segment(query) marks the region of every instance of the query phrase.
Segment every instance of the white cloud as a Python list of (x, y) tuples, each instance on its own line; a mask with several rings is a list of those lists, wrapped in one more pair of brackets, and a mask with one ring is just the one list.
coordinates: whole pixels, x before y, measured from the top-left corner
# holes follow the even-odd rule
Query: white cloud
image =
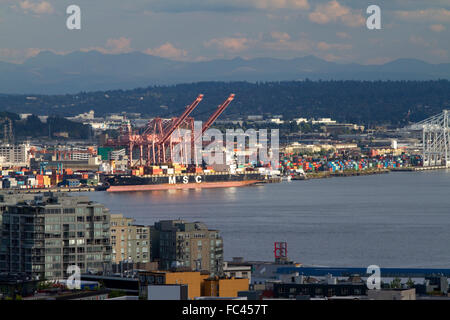
[(447, 59), (449, 56), (448, 51), (443, 49), (436, 48), (436, 49), (430, 51), (433, 55), (440, 58)]
[(366, 62), (365, 64), (372, 65), (382, 65), (387, 63), (393, 61), (393, 59), (388, 57), (377, 57), (373, 58), (369, 58)]
[(162, 45), (156, 48), (151, 49), (151, 48), (145, 50), (144, 53), (151, 55), (167, 58), (177, 60), (181, 60), (185, 59), (187, 55), (187, 51), (185, 50), (176, 48), (175, 46), (168, 42), (167, 42)]
[(70, 53), (66, 51), (58, 51), (53, 49), (31, 48), (20, 49), (6, 48), (0, 48), (0, 60), (13, 63), (22, 63), (26, 60), (37, 55), (41, 52), (45, 51), (49, 51), (60, 55)]
[(312, 49), (314, 45), (310, 40), (306, 39), (299, 39), (295, 40), (291, 40), (289, 41), (285, 40), (281, 40), (269, 42), (264, 42), (262, 45), (263, 47), (271, 50), (282, 51), (289, 51), (306, 53), (311, 52)]
[(131, 39), (123, 37), (121, 37), (117, 39), (108, 39), (106, 45), (106, 49), (108, 53), (124, 53), (132, 51), (131, 46)]
[(336, 50), (342, 51), (343, 50), (348, 50), (352, 49), (352, 45), (348, 44), (331, 43), (323, 42), (325, 41), (321, 41), (317, 43), (317, 47), (318, 49), (323, 51)]
[(219, 12), (230, 11), (255, 10), (275, 10), (280, 9), (303, 10), (308, 10), (310, 7), (308, 0), (191, 0), (187, 1), (171, 0), (154, 0), (148, 1), (149, 3), (148, 9), (151, 12), (181, 12), (204, 11), (215, 11)]
[(435, 32), (441, 32), (445, 30), (446, 29), (444, 25), (440, 24), (434, 24), (430, 26), (430, 30), (434, 31)]
[(251, 50), (256, 50), (262, 52), (282, 52), (285, 54), (294, 54), (296, 57), (299, 53), (302, 55), (309, 54), (320, 55), (322, 56), (328, 54), (330, 59), (332, 53), (336, 53), (351, 50), (352, 46), (351, 44), (339, 43), (330, 43), (323, 41), (317, 41), (309, 38), (307, 34), (302, 34), (298, 37), (293, 38), (291, 35), (285, 32), (274, 31), (269, 33), (260, 33), (257, 38), (249, 38), (242, 35), (233, 37), (223, 38), (215, 38), (204, 43), (205, 47), (213, 47), (223, 54), (225, 52), (235, 54), (242, 54), (242, 52), (248, 52)]
[(314, 46), (313, 42), (308, 39), (303, 37), (299, 39), (295, 39), (293, 40), (289, 34), (281, 32), (273, 32), (270, 34), (270, 38), (262, 37), (258, 43), (260, 47), (271, 50), (280, 51), (287, 51), (300, 52), (305, 53), (310, 51)]
[(274, 39), (281, 41), (287, 41), (291, 39), (290, 35), (288, 33), (282, 32), (271, 32), (271, 37)]
[(316, 6), (314, 11), (309, 14), (309, 20), (315, 23), (320, 24), (326, 24), (336, 22), (340, 22), (347, 26), (352, 27), (356, 27), (364, 25), (365, 20), (361, 13), (343, 5), (341, 5), (337, 0), (333, 0), (325, 4), (320, 4)]
[(442, 8), (440, 9), (429, 9), (409, 11), (396, 11), (395, 14), (398, 18), (405, 20), (412, 21), (418, 21), (431, 22), (429, 21), (438, 22), (450, 22), (450, 10)]
[(26, 0), (20, 2), (20, 8), (22, 9), (26, 12), (31, 12), (38, 15), (43, 14), (51, 14), (55, 11), (54, 10), (53, 6), (48, 2), (47, 1), (37, 2)]
[(283, 8), (292, 9), (309, 9), (309, 5), (308, 0), (245, 0), (243, 1), (239, 1), (244, 4), (247, 2), (256, 8), (261, 9), (285, 9)]
[(410, 36), (409, 40), (412, 44), (420, 46), (426, 47), (430, 46), (430, 43), (421, 37), (419, 36), (414, 35)]
[(336, 36), (342, 39), (350, 39), (351, 37), (348, 33), (344, 32), (336, 32)]
[(132, 51), (131, 44), (131, 39), (125, 37), (121, 37), (116, 39), (112, 38), (108, 39), (105, 46), (103, 47), (94, 47), (84, 48), (80, 49), (80, 51), (85, 52), (94, 50), (106, 54), (116, 54), (127, 53)]
[(248, 39), (244, 37), (226, 37), (224, 38), (215, 38), (208, 41), (204, 42), (205, 47), (209, 47), (213, 46), (219, 48), (217, 49), (224, 50), (230, 52), (235, 53), (243, 51), (247, 49), (251, 41)]

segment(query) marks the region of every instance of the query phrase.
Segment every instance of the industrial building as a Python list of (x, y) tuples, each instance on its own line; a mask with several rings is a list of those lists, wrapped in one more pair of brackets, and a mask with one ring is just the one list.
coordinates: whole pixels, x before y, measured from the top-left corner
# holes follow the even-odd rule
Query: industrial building
[(30, 156), (29, 157), (30, 148), (30, 144), (6, 144), (0, 144), (0, 166), (5, 167), (10, 167), (14, 166), (21, 167), (29, 166)]

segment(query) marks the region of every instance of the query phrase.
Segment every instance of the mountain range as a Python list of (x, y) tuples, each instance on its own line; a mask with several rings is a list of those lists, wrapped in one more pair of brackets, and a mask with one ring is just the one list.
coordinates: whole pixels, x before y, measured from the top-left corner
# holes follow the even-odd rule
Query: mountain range
[(48, 51), (44, 51), (20, 64), (0, 62), (0, 94), (65, 94), (106, 90), (128, 89), (156, 85), (166, 85), (204, 81), (239, 81), (262, 82), (266, 81), (315, 80), (427, 80), (450, 79), (450, 63), (442, 64), (432, 64), (414, 59), (400, 59), (381, 65), (363, 65), (354, 63), (346, 64), (329, 62), (313, 56), (290, 59), (260, 58), (248, 59), (236, 58), (228, 60), (224, 59), (196, 62), (175, 61), (138, 52), (122, 54), (104, 54), (97, 51), (81, 52), (59, 55)]

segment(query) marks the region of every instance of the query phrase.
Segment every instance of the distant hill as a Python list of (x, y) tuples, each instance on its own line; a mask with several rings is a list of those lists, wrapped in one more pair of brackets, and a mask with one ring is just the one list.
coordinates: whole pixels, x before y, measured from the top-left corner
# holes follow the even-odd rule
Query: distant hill
[(217, 60), (198, 62), (183, 62), (170, 60), (137, 52), (113, 55), (92, 51), (88, 52), (75, 52), (65, 55), (58, 55), (51, 52), (42, 52), (21, 64), (15, 64), (0, 62), (0, 93), (25, 94), (60, 94), (104, 90), (127, 89), (157, 85), (166, 85), (204, 81), (284, 81), (309, 79), (316, 80), (426, 80), (450, 79), (450, 64), (430, 64), (419, 60), (409, 59), (402, 59), (379, 65), (340, 64), (326, 61), (313, 56), (307, 56), (288, 60), (268, 58)]
[[(90, 126), (68, 120), (64, 118), (56, 116), (49, 116), (45, 122), (42, 122), (37, 116), (33, 115), (28, 116), (26, 119), (22, 119), (15, 113), (2, 111), (0, 114), (0, 124), (3, 131), (3, 121), (7, 119), (11, 120), (13, 135), (16, 140), (21, 140), (29, 138), (33, 138), (44, 137), (48, 138), (49, 136), (53, 138), (59, 133), (63, 132), (67, 133), (69, 138), (76, 139), (86, 139), (91, 137), (91, 130)], [(3, 132), (1, 132), (0, 137), (4, 139)]]
[(205, 120), (230, 93), (235, 93), (236, 97), (227, 110), (222, 114), (220, 119), (228, 118), (232, 119), (241, 118), (245, 119), (247, 115), (283, 115), (284, 119), (291, 119), (297, 117), (331, 117), (342, 122), (350, 122), (368, 125), (383, 124), (403, 125), (409, 122), (415, 122), (438, 113), (444, 108), (450, 108), (450, 80), (416, 81), (307, 81), (259, 82), (203, 82), (162, 86), (154, 86), (129, 90), (112, 90), (59, 95), (0, 95), (0, 111), (19, 113), (31, 113), (39, 115), (68, 116), (94, 110), (97, 116), (113, 113), (127, 112), (140, 113), (145, 117), (161, 116), (166, 117), (173, 117), (181, 114), (185, 106), (190, 103), (201, 93), (205, 95), (203, 100), (192, 114), (196, 119)]

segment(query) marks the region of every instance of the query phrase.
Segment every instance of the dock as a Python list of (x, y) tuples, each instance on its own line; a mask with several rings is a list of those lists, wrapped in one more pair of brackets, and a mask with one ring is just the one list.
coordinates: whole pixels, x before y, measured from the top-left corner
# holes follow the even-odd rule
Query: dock
[(359, 171), (355, 170), (351, 170), (341, 171), (331, 172), (323, 171), (325, 172), (306, 173), (306, 179), (295, 179), (298, 180), (319, 179), (325, 178), (338, 177), (360, 176), (379, 174), (385, 174), (390, 172), (390, 170), (388, 169), (371, 169), (367, 170), (363, 170)]
[(438, 170), (449, 169), (448, 167), (444, 166), (428, 166), (424, 167), (406, 167), (392, 168), (391, 171), (396, 172), (412, 172), (421, 171), (434, 170)]
[(0, 190), (0, 191), (27, 194), (35, 193), (54, 192), (56, 193), (61, 192), (93, 192), (98, 190), (94, 187), (60, 187), (56, 188), (26, 188), (20, 189), (22, 188), (12, 189), (6, 189)]

